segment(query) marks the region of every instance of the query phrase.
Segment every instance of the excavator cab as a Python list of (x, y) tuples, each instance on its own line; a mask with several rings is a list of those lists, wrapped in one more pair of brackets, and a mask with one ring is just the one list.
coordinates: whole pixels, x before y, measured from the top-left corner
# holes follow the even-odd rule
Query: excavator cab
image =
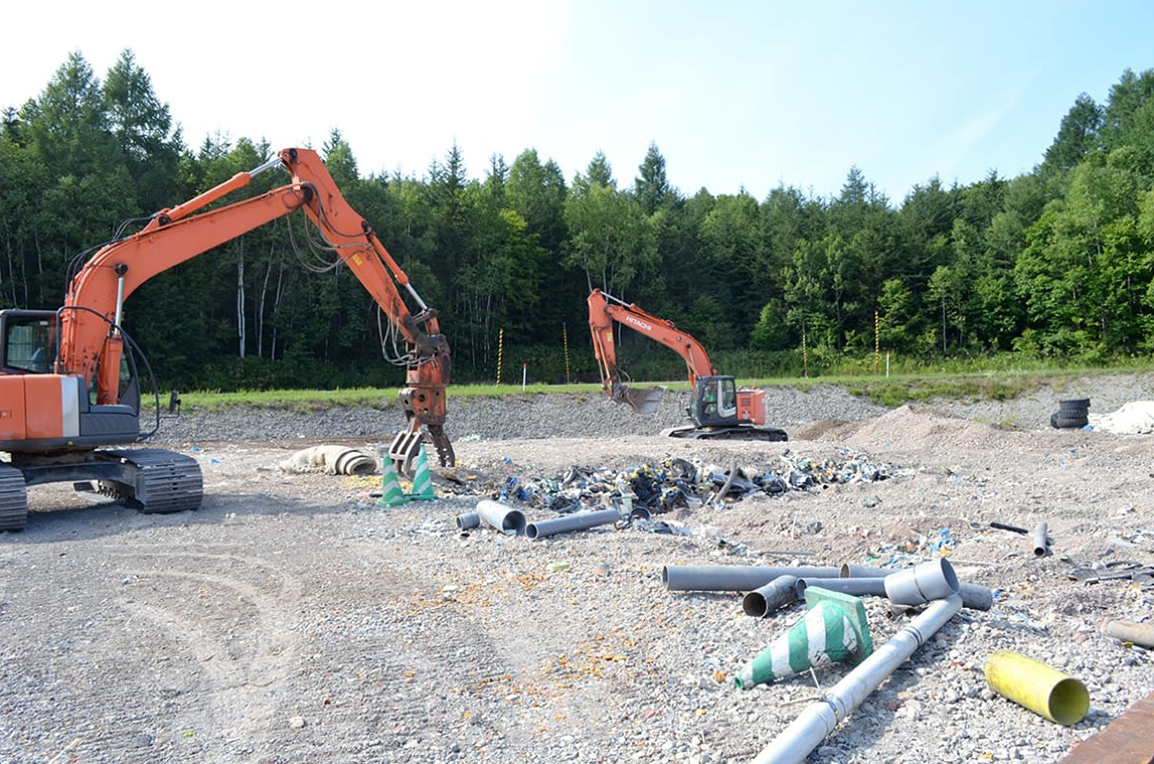
[(737, 390), (734, 376), (725, 375), (697, 376), (694, 386), (691, 403), (687, 411), (689, 418), (699, 427), (723, 426), (736, 424), (740, 421), (738, 417)]
[(56, 311), (39, 311), (11, 309), (0, 311), (0, 353), (3, 374), (46, 373), (53, 371), (57, 353), (56, 339), (59, 335), (58, 317)]

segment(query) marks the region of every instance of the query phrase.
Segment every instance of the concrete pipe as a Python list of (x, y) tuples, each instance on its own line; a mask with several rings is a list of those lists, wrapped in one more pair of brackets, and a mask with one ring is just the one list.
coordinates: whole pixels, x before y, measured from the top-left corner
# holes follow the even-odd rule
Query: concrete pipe
[(481, 521), (479, 513), (475, 512), (469, 512), (457, 516), (456, 521), (457, 527), (461, 530), (467, 530), (475, 528), (479, 526)]
[(928, 608), (876, 650), (821, 698), (810, 705), (776, 738), (753, 759), (753, 764), (799, 764), (871, 693), (956, 613), (961, 606), (961, 599), (955, 595), (932, 603)]
[(503, 532), (513, 531), (517, 535), (524, 534), (526, 523), (525, 515), (518, 510), (506, 506), (491, 500), (481, 500), (476, 507), (476, 511), (482, 521), (494, 528)]
[(1144, 647), (1154, 649), (1154, 623), (1138, 623), (1126, 621), (1112, 620), (1104, 626), (1103, 631), (1107, 636)]
[(798, 599), (804, 597), (805, 591), (809, 586), (813, 586), (828, 590), (856, 596), (886, 596), (884, 578), (803, 578), (797, 579), (795, 586)]
[(765, 585), (745, 594), (742, 601), (743, 612), (747, 615), (758, 618), (766, 618), (775, 611), (792, 603), (798, 599), (799, 595), (796, 585), (799, 579), (792, 575), (782, 575)]
[(529, 539), (534, 540), (555, 534), (585, 529), (617, 522), (621, 518), (618, 510), (614, 508), (595, 511), (576, 513), (547, 520), (530, 522), (525, 527), (525, 534)]
[(662, 570), (662, 580), (669, 591), (722, 591), (751, 592), (782, 576), (833, 578), (840, 576), (840, 568), (799, 566), (791, 567), (765, 566), (665, 566)]
[(942, 599), (958, 593), (960, 584), (950, 563), (944, 558), (937, 558), (891, 574), (884, 578), (886, 596), (894, 603), (902, 605), (919, 605), (933, 600)]
[(1047, 523), (1043, 522), (1034, 527), (1032, 534), (1032, 544), (1035, 557), (1042, 557), (1047, 554), (1049, 546)]

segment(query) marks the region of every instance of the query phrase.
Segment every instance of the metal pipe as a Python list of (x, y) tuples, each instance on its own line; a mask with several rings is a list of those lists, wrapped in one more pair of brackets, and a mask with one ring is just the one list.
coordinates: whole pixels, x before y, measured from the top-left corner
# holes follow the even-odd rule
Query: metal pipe
[(755, 590), (784, 575), (792, 575), (797, 577), (826, 578), (838, 577), (841, 568), (804, 566), (666, 566), (662, 570), (662, 580), (669, 591), (725, 591), (748, 592)]
[(953, 595), (948, 598), (936, 601), (840, 681), (821, 699), (811, 704), (776, 738), (757, 755), (752, 764), (799, 764), (874, 690), (919, 648), (931, 636), (954, 616), (962, 606), (961, 597)]
[(1138, 623), (1126, 621), (1112, 620), (1104, 626), (1103, 631), (1108, 636), (1148, 648), (1154, 648), (1154, 623)]
[(469, 512), (457, 516), (456, 521), (457, 527), (461, 530), (466, 530), (475, 528), (479, 526), (481, 521), (480, 516), (478, 512)]
[(576, 513), (546, 520), (530, 522), (525, 527), (525, 534), (528, 538), (533, 540), (560, 533), (591, 528), (597, 526), (615, 523), (621, 518), (619, 511), (615, 508), (601, 510)]
[(810, 585), (828, 590), (856, 596), (886, 596), (884, 578), (810, 578), (804, 577), (797, 579), (795, 586), (797, 597), (802, 598)]
[(476, 507), (477, 513), (484, 522), (494, 528), (503, 532), (513, 531), (520, 536), (525, 530), (526, 520), (524, 514), (517, 510), (488, 499), (479, 501)]
[(1048, 529), (1046, 521), (1035, 526), (1032, 533), (1032, 540), (1034, 555), (1037, 557), (1042, 557), (1046, 555), (1049, 545), (1047, 534)]
[(747, 615), (759, 618), (766, 618), (773, 612), (796, 601), (800, 595), (796, 587), (799, 580), (794, 575), (782, 575), (765, 585), (745, 594), (742, 601), (743, 612)]

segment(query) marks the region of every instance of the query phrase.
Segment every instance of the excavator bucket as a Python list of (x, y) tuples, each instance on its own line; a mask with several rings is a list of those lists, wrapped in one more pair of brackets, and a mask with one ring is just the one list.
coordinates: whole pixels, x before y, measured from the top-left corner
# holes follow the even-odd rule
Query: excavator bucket
[(638, 388), (632, 388), (622, 385), (619, 391), (619, 400), (628, 404), (639, 414), (647, 416), (653, 415), (662, 401), (666, 391), (666, 387)]

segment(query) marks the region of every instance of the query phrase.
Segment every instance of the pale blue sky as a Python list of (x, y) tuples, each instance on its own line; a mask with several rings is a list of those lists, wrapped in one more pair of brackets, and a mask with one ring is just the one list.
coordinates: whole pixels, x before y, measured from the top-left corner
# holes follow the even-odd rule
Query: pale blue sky
[(666, 158), (669, 181), (689, 195), (704, 186), (716, 195), (746, 189), (760, 200), (780, 182), (820, 195), (836, 194), (853, 164), (898, 205), (910, 188), (937, 173), (944, 182), (973, 183), (995, 168), (1004, 177), (1026, 172), (1039, 162), (1073, 101), (1082, 91), (1102, 103), (1125, 68), (1154, 69), (1154, 2), (1143, 1), (793, 2), (621, 2), (617, 0), (446, 2), (283, 2), (266, 6), (217, 0), (188, 4), (65, 2), (18, 3), (5, 11), (6, 32), (0, 55), (0, 108), (36, 97), (71, 51), (80, 51), (102, 79), (123, 48), (130, 47), (194, 147), (213, 131), (271, 141), (273, 148), (323, 143), (332, 127), (340, 127), (365, 173), (398, 170), (418, 176), (456, 140), (472, 177), (484, 177), (491, 153), (501, 152), (509, 163), (528, 146), (559, 163), (569, 181), (602, 149), (622, 186), (630, 184), (652, 140)]

